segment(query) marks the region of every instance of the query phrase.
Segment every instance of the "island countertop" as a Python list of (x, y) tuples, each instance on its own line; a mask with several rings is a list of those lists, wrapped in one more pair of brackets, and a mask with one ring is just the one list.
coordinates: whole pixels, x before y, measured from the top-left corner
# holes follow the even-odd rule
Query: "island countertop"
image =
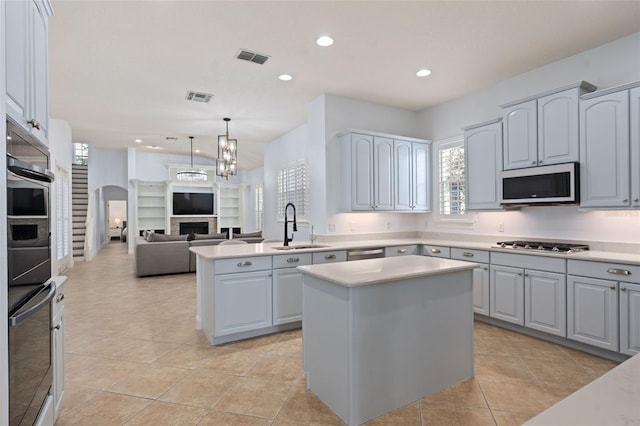
[(441, 258), (412, 255), (408, 256), (361, 260), (356, 262), (342, 262), (327, 264), (300, 266), (296, 268), (306, 274), (346, 287), (356, 287), (402, 280), (406, 279), (430, 276), (473, 269), (478, 265), (471, 262), (452, 260)]

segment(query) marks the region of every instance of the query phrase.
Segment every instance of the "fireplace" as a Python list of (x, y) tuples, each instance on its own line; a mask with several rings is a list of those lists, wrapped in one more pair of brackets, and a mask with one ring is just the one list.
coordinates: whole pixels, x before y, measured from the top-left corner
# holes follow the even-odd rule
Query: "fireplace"
[(204, 234), (209, 234), (209, 223), (205, 221), (206, 222), (179, 222), (179, 234), (189, 234), (193, 233)]

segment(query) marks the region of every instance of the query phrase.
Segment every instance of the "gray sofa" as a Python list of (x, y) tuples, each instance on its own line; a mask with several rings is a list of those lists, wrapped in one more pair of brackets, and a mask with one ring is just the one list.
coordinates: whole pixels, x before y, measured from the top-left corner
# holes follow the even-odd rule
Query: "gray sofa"
[[(216, 245), (226, 240), (226, 233), (214, 234), (174, 235), (155, 234), (145, 231), (144, 236), (136, 238), (135, 258), (136, 262), (136, 275), (140, 277), (156, 275), (196, 272), (196, 257), (188, 248), (192, 246)], [(261, 243), (263, 239), (261, 233), (234, 234), (234, 239), (244, 240), (248, 243)]]

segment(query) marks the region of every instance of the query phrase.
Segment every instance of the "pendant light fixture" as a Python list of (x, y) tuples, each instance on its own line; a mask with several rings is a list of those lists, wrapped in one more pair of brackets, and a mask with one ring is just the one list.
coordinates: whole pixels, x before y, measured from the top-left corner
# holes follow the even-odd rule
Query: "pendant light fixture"
[(202, 169), (194, 169), (193, 164), (193, 136), (189, 136), (191, 149), (190, 148), (191, 156), (190, 154), (191, 161), (191, 165), (190, 169), (179, 169), (176, 173), (176, 177), (178, 181), (191, 182), (206, 182), (208, 178), (207, 172)]
[(227, 180), (232, 176), (237, 173), (237, 139), (229, 139), (229, 131), (228, 127), (230, 118), (222, 118), (226, 123), (226, 134), (218, 136), (218, 157), (216, 161), (216, 175), (223, 177)]

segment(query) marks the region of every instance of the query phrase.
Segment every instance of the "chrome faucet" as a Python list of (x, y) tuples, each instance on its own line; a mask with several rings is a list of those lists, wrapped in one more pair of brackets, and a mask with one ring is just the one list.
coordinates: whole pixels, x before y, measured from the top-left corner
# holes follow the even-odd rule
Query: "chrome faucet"
[(288, 230), (287, 232), (288, 224), (289, 222), (287, 213), (290, 206), (293, 208), (293, 232), (297, 232), (296, 209), (294, 204), (292, 203), (288, 203), (285, 207), (285, 211), (284, 232), (284, 241), (283, 245), (286, 246), (290, 245), (288, 243), (293, 240), (293, 233), (291, 237), (292, 238), (288, 238)]

